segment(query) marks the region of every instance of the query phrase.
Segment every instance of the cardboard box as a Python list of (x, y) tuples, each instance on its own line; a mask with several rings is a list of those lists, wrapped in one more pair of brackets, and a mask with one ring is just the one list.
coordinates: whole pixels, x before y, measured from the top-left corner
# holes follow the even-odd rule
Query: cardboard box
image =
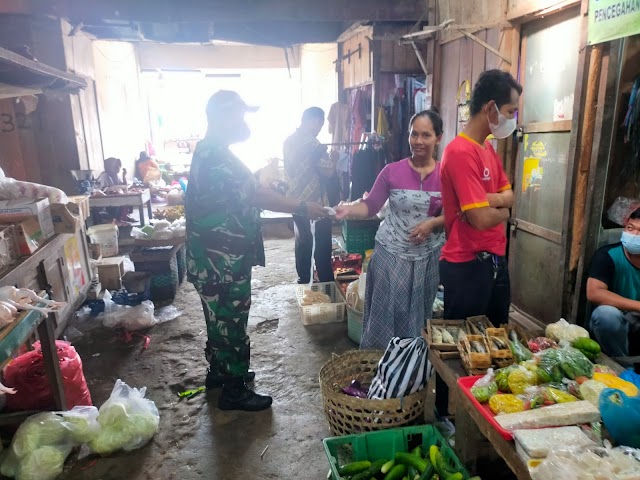
[(20, 257), (20, 253), (16, 235), (16, 230), (14, 226), (5, 226), (0, 228), (0, 270), (2, 270), (17, 262)]
[[(39, 224), (39, 228), (41, 235), (45, 241), (54, 235), (55, 233), (49, 200), (45, 198), (34, 200), (30, 199), (10, 200), (0, 201), (0, 224), (16, 224), (28, 219), (35, 220)], [(29, 233), (33, 231), (32, 221), (28, 226)]]
[(113, 291), (122, 289), (122, 278), (124, 275), (124, 256), (117, 256), (115, 257), (107, 258), (97, 262), (98, 274), (99, 281), (104, 289)]
[(51, 211), (55, 234), (73, 234), (80, 230), (84, 222), (80, 214), (80, 205), (71, 202), (67, 204), (51, 204)]
[[(90, 213), (90, 207), (89, 203), (90, 195), (81, 195), (79, 196), (73, 196), (69, 197), (69, 202), (68, 207), (72, 203), (78, 206), (79, 214), (84, 223), (89, 217)], [(72, 209), (71, 212), (75, 213)]]
[(45, 236), (42, 231), (40, 223), (37, 217), (33, 216), (14, 224), (18, 246), (21, 255), (28, 256), (33, 254), (44, 244), (45, 244), (50, 236)]

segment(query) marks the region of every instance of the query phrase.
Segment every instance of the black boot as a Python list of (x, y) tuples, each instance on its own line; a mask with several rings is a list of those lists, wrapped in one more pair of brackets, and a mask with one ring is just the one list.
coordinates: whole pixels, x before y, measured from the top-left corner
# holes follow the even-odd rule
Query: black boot
[(225, 380), (222, 392), (218, 402), (218, 407), (222, 410), (240, 410), (254, 412), (264, 410), (270, 407), (272, 403), (272, 398), (268, 396), (257, 394), (247, 386), (242, 378), (231, 378)]
[[(207, 374), (205, 384), (207, 390), (216, 389), (222, 387), (224, 383), (224, 377), (217, 371), (211, 368), (207, 369)], [(255, 371), (250, 371), (244, 376), (244, 380), (247, 384), (253, 382), (255, 378)]]

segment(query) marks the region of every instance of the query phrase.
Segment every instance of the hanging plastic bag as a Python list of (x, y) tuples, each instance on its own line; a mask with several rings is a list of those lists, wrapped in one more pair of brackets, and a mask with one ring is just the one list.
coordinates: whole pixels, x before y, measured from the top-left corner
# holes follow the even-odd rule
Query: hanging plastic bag
[(145, 398), (146, 387), (139, 389), (130, 387), (118, 379), (109, 398), (100, 408), (97, 420), (100, 425), (100, 431), (96, 437), (90, 441), (88, 445), (92, 452), (104, 455), (121, 450), (130, 451), (144, 446), (156, 433), (159, 425), (159, 412), (154, 402)]
[(421, 337), (413, 338), (405, 338), (393, 337), (390, 341), (384, 354), (379, 363), (368, 393), (368, 399), (379, 399), (400, 398), (418, 391), (424, 387), (432, 372), (432, 367), (428, 359), (428, 347), (426, 343)]
[(497, 392), (498, 388), (495, 378), (494, 372), (491, 367), (487, 372), (487, 374), (475, 382), (471, 389), (472, 394), (480, 403), (484, 403), (488, 402), (491, 397)]
[[(5, 385), (17, 390), (16, 394), (7, 396), (7, 410), (12, 411), (51, 409), (55, 404), (49, 380), (46, 374), (40, 342), (36, 342), (33, 350), (17, 357), (6, 366), (4, 370)], [(92, 406), (91, 398), (83, 372), (81, 358), (75, 349), (70, 343), (58, 340), (56, 344), (61, 374), (63, 381), (67, 406), (71, 408), (77, 406)]]
[(626, 223), (628, 218), (633, 211), (640, 207), (640, 199), (635, 199), (623, 197), (618, 197), (611, 206), (607, 212), (608, 219), (617, 224), (623, 227)]

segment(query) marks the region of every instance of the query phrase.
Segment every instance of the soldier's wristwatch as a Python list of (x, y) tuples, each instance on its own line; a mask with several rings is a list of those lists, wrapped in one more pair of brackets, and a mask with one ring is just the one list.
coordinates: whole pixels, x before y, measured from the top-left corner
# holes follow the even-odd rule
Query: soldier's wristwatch
[(308, 216), (308, 212), (306, 202), (302, 201), (301, 201), (295, 213), (296, 215), (305, 217)]

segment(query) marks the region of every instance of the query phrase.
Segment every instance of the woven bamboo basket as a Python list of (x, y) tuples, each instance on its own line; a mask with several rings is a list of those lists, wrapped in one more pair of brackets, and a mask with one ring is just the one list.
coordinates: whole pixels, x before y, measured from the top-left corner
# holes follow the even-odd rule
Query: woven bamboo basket
[(335, 357), (324, 365), (320, 371), (319, 378), (323, 399), (324, 410), (333, 435), (338, 436), (406, 426), (421, 420), (424, 412), (427, 388), (423, 389), (406, 397), (383, 400), (373, 400), (354, 397), (342, 393), (341, 389), (350, 384), (352, 380), (358, 380), (364, 385), (370, 384), (373, 379), (378, 364), (384, 353), (380, 350), (354, 350)]

